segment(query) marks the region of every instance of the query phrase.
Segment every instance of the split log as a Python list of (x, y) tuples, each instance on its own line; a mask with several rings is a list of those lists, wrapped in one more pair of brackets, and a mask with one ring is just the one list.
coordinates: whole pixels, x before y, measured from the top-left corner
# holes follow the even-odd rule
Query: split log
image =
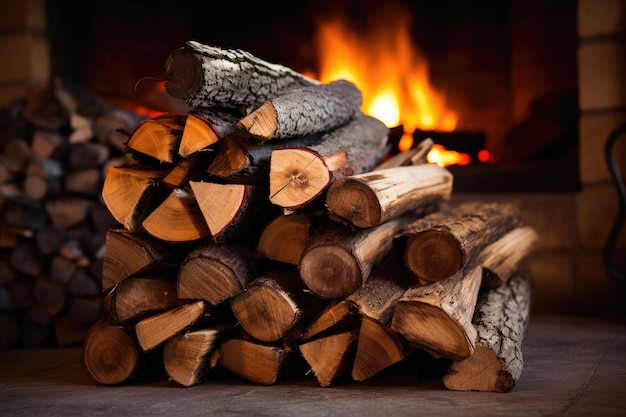
[(478, 334), (476, 348), (470, 357), (459, 362), (452, 363), (442, 381), (447, 389), (461, 391), (472, 390), (476, 391), (509, 392), (520, 378), (523, 368), (523, 341), (526, 334), (529, 319), (531, 286), (528, 280), (518, 274), (514, 274), (510, 279), (501, 286), (484, 292), (479, 298), (474, 315), (473, 322)]
[(482, 277), (482, 269), (479, 265), (465, 271), (461, 271), (451, 278), (426, 285), (409, 289), (397, 303), (391, 323), (391, 330), (401, 335), (410, 343), (437, 357), (444, 357), (452, 360), (459, 361), (470, 356), (475, 346), (477, 333), (472, 323), (472, 317), (476, 304)]
[(126, 145), (129, 152), (146, 156), (152, 158), (159, 163), (172, 163), (176, 160), (183, 130), (183, 125), (179, 119), (167, 117), (169, 118), (158, 118), (148, 119), (142, 122), (130, 136)]
[(141, 224), (154, 208), (162, 202), (166, 196), (165, 192), (159, 185), (168, 172), (164, 170), (148, 170), (125, 167), (111, 167), (105, 177), (102, 190), (102, 199), (108, 209), (115, 219), (127, 229), (133, 231), (140, 230)]
[(117, 385), (127, 383), (135, 379), (144, 368), (147, 363), (145, 353), (138, 347), (132, 328), (114, 324), (107, 320), (103, 320), (91, 326), (85, 338), (82, 355), (83, 368), (89, 377), (100, 384), (109, 385)]
[(340, 178), (369, 171), (377, 164), (388, 151), (388, 128), (377, 119), (359, 114), (348, 123), (323, 135), (320, 142), (306, 148), (286, 148), (274, 150), (270, 162), (270, 201), (274, 204), (289, 210), (298, 210), (308, 205), (325, 191), (331, 183)]
[(173, 189), (186, 187), (190, 178), (199, 176), (197, 175), (203, 169), (198, 168), (201, 164), (200, 158), (187, 158), (189, 159), (184, 159), (176, 163), (176, 164), (171, 170), (162, 180), (162, 184)]
[(338, 217), (340, 221), (348, 222), (357, 227), (372, 227), (404, 214), (423, 211), (425, 207), (438, 204), (449, 199), (452, 193), (453, 176), (447, 169), (431, 164), (423, 164), (412, 166), (391, 168), (355, 175), (337, 180), (329, 187), (326, 198), (326, 203), (329, 213), (333, 218)]
[(214, 355), (223, 339), (232, 331), (232, 325), (223, 324), (208, 327), (204, 329), (188, 332), (175, 336), (163, 345), (162, 357), (165, 370), (170, 379), (183, 386), (190, 387), (206, 380), (211, 371), (217, 364), (217, 355)]
[(282, 214), (275, 217), (264, 226), (261, 231), (255, 247), (257, 255), (272, 260), (293, 265), (298, 265), (310, 237), (319, 219), (311, 212), (306, 212), (287, 215)]
[(336, 380), (350, 373), (356, 350), (358, 335), (358, 330), (353, 330), (316, 339), (299, 345), (299, 349), (302, 355), (311, 368), (320, 386), (327, 387)]
[(238, 338), (226, 341), (222, 344), (219, 350), (218, 364), (235, 375), (250, 381), (267, 386), (279, 383), (298, 374), (303, 366), (297, 350), (283, 348), (276, 346), (260, 344)]
[(362, 318), (360, 327), (356, 353), (351, 375), (355, 381), (364, 381), (406, 357), (416, 349), (411, 346), (401, 337), (391, 331), (389, 327), (397, 303), (409, 287), (416, 285), (416, 279), (409, 269), (405, 266), (400, 256), (390, 255), (375, 268), (365, 285), (345, 300), (357, 305)]
[(300, 328), (318, 314), (323, 305), (322, 301), (310, 293), (306, 291), (296, 268), (281, 268), (267, 272), (253, 280), (245, 291), (234, 297), (231, 301), (231, 308), (238, 322), (244, 330), (254, 338), (263, 342), (272, 342), (281, 339), (291, 340), (298, 337), (301, 332)]
[(95, 203), (92, 201), (87, 199), (75, 197), (59, 197), (61, 198), (51, 199), (46, 201), (45, 206), (46, 211), (53, 225), (59, 229), (66, 230), (70, 228), (86, 221), (91, 207)]
[(145, 351), (148, 351), (155, 348), (182, 331), (190, 328), (208, 314), (206, 302), (202, 301), (197, 301), (190, 303), (181, 305), (166, 311), (143, 319), (136, 323), (135, 330), (140, 347)]
[(433, 226), (410, 237), (406, 243), (405, 256), (405, 262), (418, 277), (426, 281), (435, 281), (450, 278), (465, 267), (483, 247), (498, 239), (518, 225), (521, 220), (519, 210), (514, 204), (504, 203), (466, 203), (456, 207), (457, 217)]
[(138, 276), (132, 276), (118, 283), (111, 292), (108, 309), (110, 315), (114, 322), (119, 324), (138, 320), (150, 315), (174, 308), (180, 303), (177, 297), (175, 281), (169, 279), (160, 277)]
[(178, 272), (177, 291), (179, 299), (188, 299), (203, 300), (213, 305), (219, 304), (243, 291), (256, 274), (258, 263), (253, 259), (251, 250), (245, 245), (241, 243), (237, 243), (226, 245), (219, 245), (208, 243), (200, 246), (191, 252), (183, 261)]
[(161, 243), (146, 236), (120, 229), (110, 229), (106, 235), (106, 248), (103, 261), (102, 274), (102, 291), (106, 292), (123, 280), (140, 271), (154, 266), (173, 262), (175, 257), (171, 250)]
[(166, 199), (148, 215), (141, 224), (143, 229), (149, 234), (158, 239), (163, 241), (180, 243), (187, 242), (193, 242), (210, 236), (210, 231), (205, 221), (202, 213), (192, 193), (184, 189), (174, 189)]
[(191, 181), (190, 186), (205, 221), (210, 231), (212, 239), (217, 242), (232, 242), (236, 240), (247, 240), (251, 237), (256, 237), (260, 228), (275, 212), (273, 207), (267, 199), (268, 187), (238, 184), (221, 184), (210, 182)]
[(285, 139), (280, 141), (271, 141), (261, 144), (245, 131), (237, 131), (224, 138), (216, 155), (208, 169), (208, 173), (232, 182), (259, 184), (267, 184), (267, 178), (270, 172), (270, 162), (272, 154), (275, 150), (287, 147), (305, 147), (313, 145), (319, 142), (322, 136), (318, 133), (302, 137)]
[(303, 254), (299, 266), (302, 280), (312, 292), (323, 298), (336, 298), (350, 295), (365, 283), (373, 267), (379, 263), (393, 247), (394, 239), (401, 236), (423, 230), (428, 228), (450, 215), (450, 211), (441, 209), (424, 217), (424, 213), (396, 218), (371, 228), (355, 230), (343, 225), (329, 221), (319, 226), (311, 237)]
[(345, 80), (339, 80), (324, 84), (290, 89), (278, 96), (271, 99), (242, 119), (238, 124), (241, 129), (245, 129), (262, 142), (271, 139), (279, 139), (303, 136), (314, 133), (328, 131), (343, 125), (360, 112), (362, 97), (361, 93), (353, 83)]
[(317, 81), (308, 78), (286, 67), (267, 62), (241, 50), (224, 50), (188, 40), (183, 47), (173, 51), (168, 58), (166, 64), (166, 91), (175, 98), (184, 100), (190, 105), (196, 107), (218, 107), (242, 109), (255, 108), (290, 88), (313, 85), (318, 85)]
[(230, 113), (215, 111), (207, 112), (194, 111), (187, 114), (185, 123), (178, 150), (178, 154), (184, 158), (188, 157), (206, 149), (222, 140), (226, 136), (234, 132), (237, 126), (238, 117)]
[(483, 268), (482, 289), (492, 289), (503, 285), (516, 270), (518, 270), (523, 259), (527, 258), (534, 249), (535, 245), (539, 241), (539, 236), (535, 230), (528, 226), (522, 226), (514, 229), (503, 236), (483, 249), (478, 256), (477, 261)]

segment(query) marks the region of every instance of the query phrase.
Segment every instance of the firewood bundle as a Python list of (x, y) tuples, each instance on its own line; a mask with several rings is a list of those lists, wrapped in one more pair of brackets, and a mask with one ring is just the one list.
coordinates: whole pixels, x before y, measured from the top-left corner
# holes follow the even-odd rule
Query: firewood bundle
[(102, 317), (101, 270), (106, 231), (117, 223), (103, 204), (100, 195), (107, 166), (125, 161), (124, 142), (127, 138), (117, 129), (134, 130), (143, 117), (131, 112), (105, 105), (66, 80), (52, 79), (49, 83), (34, 90), (24, 99), (4, 108), (0, 114), (0, 280), (0, 348), (20, 347), (63, 346), (81, 343), (88, 327)]
[[(241, 51), (224, 51), (191, 41), (168, 57), (166, 91), (196, 107), (186, 115), (166, 115), (144, 121), (128, 138), (127, 149), (134, 163), (109, 169), (102, 190), (103, 201), (122, 227), (107, 231), (101, 288), (106, 295), (107, 317), (90, 328), (83, 350), (83, 368), (92, 379), (106, 385), (129, 383), (154, 359), (162, 363), (169, 379), (185, 387), (206, 381), (217, 367), (255, 383), (270, 385), (311, 371), (321, 386), (328, 386), (344, 376), (362, 382), (419, 351), (451, 361), (449, 389), (510, 390), (521, 374), (521, 346), (528, 317), (529, 286), (517, 271), (538, 237), (524, 224), (514, 204), (473, 202), (450, 204), (453, 178), (447, 169), (423, 163), (429, 142), (389, 158), (388, 130), (381, 122), (360, 112), (360, 91), (348, 81), (319, 84), (287, 68), (268, 63)], [(482, 369), (481, 385), (476, 388), (472, 369)], [(513, 325), (509, 332), (498, 332), (498, 328)], [(493, 332), (504, 347), (495, 346)]]

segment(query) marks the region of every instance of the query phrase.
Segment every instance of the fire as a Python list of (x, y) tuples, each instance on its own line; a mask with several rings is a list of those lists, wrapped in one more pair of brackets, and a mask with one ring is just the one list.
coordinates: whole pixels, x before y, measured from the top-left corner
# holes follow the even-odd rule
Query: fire
[[(341, 18), (329, 18), (319, 21), (316, 41), (319, 73), (317, 78), (324, 83), (340, 79), (349, 80), (359, 87), (363, 96), (363, 112), (379, 119), (389, 127), (402, 125), (405, 133), (400, 142), (400, 151), (409, 150), (413, 143), (412, 132), (416, 129), (450, 132), (456, 128), (458, 115), (445, 106), (445, 97), (430, 85), (428, 64), (412, 44), (410, 32), (411, 18), (406, 10), (394, 8), (392, 18), (375, 20), (375, 26), (363, 34), (350, 30)], [(449, 157), (439, 159), (452, 163), (463, 163), (470, 156), (453, 152)], [(446, 149), (437, 149), (438, 154), (445, 153)]]

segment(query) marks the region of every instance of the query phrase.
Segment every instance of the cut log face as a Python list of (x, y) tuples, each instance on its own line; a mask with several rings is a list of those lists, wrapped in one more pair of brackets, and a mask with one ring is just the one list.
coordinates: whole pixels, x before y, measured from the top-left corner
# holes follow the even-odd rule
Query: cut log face
[(185, 46), (172, 52), (168, 58), (166, 65), (167, 76), (166, 91), (173, 97), (184, 100), (191, 106), (208, 108), (213, 107), (234, 108), (238, 109), (255, 108), (286, 90), (297, 86), (318, 85), (317, 81), (308, 78), (286, 67), (264, 61), (244, 51), (238, 50), (224, 50), (188, 40)]
[(102, 281), (102, 292), (108, 291), (118, 283), (143, 269), (156, 264), (165, 263), (171, 261), (175, 256), (159, 242), (125, 230), (119, 229), (112, 229), (107, 232), (106, 237), (105, 253), (103, 262)]
[(480, 297), (477, 304), (473, 319), (478, 335), (476, 347), (471, 356), (464, 360), (452, 364), (443, 379), (444, 385), (451, 390), (471, 390), (495, 392), (507, 392), (511, 390), (521, 376), (523, 367), (523, 342), (528, 326), (530, 307), (530, 282), (519, 274), (515, 274), (501, 286), (484, 292)]
[(232, 329), (231, 325), (222, 324), (209, 327), (204, 329), (188, 332), (175, 336), (164, 344), (162, 354), (164, 367), (169, 378), (182, 386), (189, 387), (202, 382), (206, 379), (216, 364), (212, 354), (219, 348), (219, 344), (228, 332)]
[(170, 310), (151, 316), (140, 321), (135, 325), (135, 329), (140, 347), (145, 351), (153, 349), (172, 337), (195, 324), (203, 317), (207, 310), (204, 300), (182, 305)]
[(218, 362), (220, 365), (239, 377), (264, 385), (272, 385), (277, 383), (296, 374), (301, 368), (299, 357), (297, 350), (288, 350), (275, 346), (258, 344), (253, 342), (241, 339), (232, 339), (222, 344), (219, 350), (219, 357)]
[(144, 230), (154, 237), (163, 241), (176, 242), (193, 242), (210, 236), (210, 231), (192, 193), (186, 191), (181, 189), (176, 189), (141, 223)]
[(257, 278), (250, 284), (246, 291), (238, 295), (231, 300), (231, 308), (238, 322), (246, 332), (256, 339), (265, 342), (271, 342), (286, 338), (300, 322), (315, 315), (322, 308), (322, 303), (309, 293), (303, 291), (304, 287), (295, 268), (282, 268), (268, 272)]
[(358, 329), (360, 323), (361, 317), (359, 309), (357, 305), (344, 299), (334, 299), (327, 304), (318, 317), (314, 319), (304, 331), (301, 340), (307, 342), (318, 338), (340, 333), (350, 330)]
[(178, 154), (185, 158), (218, 142), (220, 139), (207, 120), (200, 116), (189, 112), (187, 116), (184, 128), (178, 150)]
[(116, 323), (122, 323), (142, 318), (148, 315), (153, 314), (173, 308), (179, 304), (176, 294), (176, 289), (175, 282), (167, 279), (150, 277), (129, 277), (118, 284), (112, 292), (111, 296), (109, 309), (111, 316)]
[(165, 119), (149, 119), (142, 122), (129, 138), (127, 146), (130, 151), (146, 155), (153, 158), (160, 163), (173, 163), (177, 156), (183, 130), (183, 126), (169, 121)]
[(317, 220), (312, 213), (307, 212), (292, 215), (280, 215), (271, 220), (262, 230), (256, 244), (256, 251), (258, 255), (277, 261), (293, 265), (298, 265), (312, 231)]
[(313, 371), (318, 382), (323, 387), (328, 387), (335, 381), (341, 377), (350, 373), (355, 354), (358, 336), (358, 330), (341, 333), (313, 340), (300, 345), (299, 348), (302, 355)]
[(449, 171), (436, 165), (425, 164), (421, 165), (392, 168), (347, 177), (336, 181), (329, 187), (326, 199), (326, 204), (330, 213), (343, 219), (358, 227), (372, 227), (396, 217), (412, 212), (418, 212), (426, 206), (440, 203), (450, 198), (452, 191), (452, 176)]
[(100, 384), (109, 385), (116, 385), (130, 382), (138, 375), (145, 365), (144, 355), (133, 336), (132, 331), (125, 327), (113, 324), (107, 321), (103, 321), (92, 325), (86, 336), (83, 348), (83, 368), (89, 377)]
[(494, 203), (467, 203), (456, 207), (457, 217), (449, 219), (426, 230), (416, 233), (408, 239), (405, 251), (405, 261), (414, 273), (421, 279), (428, 281), (435, 281), (445, 279), (454, 275), (476, 256), (478, 252), (488, 245), (516, 227), (521, 219), (519, 210), (514, 204)]
[(457, 361), (470, 357), (476, 342), (476, 330), (471, 322), (482, 277), (482, 268), (478, 265), (466, 273), (462, 271), (450, 279), (436, 282), (425, 286), (409, 289), (396, 306), (391, 324), (391, 330), (400, 334), (412, 344), (425, 350), (435, 356), (441, 356)]
[(191, 252), (182, 263), (178, 273), (177, 292), (180, 299), (197, 299), (204, 300), (211, 304), (216, 305), (238, 294), (243, 291), (256, 272), (257, 264), (252, 258), (251, 251), (243, 244), (225, 246), (210, 244), (205, 244)]
[(120, 167), (111, 167), (105, 178), (102, 191), (102, 197), (105, 204), (114, 218), (128, 230), (139, 230), (141, 223), (145, 219), (160, 197), (157, 186), (160, 181), (167, 175), (167, 171), (142, 170)]

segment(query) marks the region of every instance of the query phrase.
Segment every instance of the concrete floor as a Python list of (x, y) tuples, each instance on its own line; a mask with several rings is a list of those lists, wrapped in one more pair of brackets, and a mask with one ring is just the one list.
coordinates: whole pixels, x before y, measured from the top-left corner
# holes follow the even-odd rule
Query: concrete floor
[(626, 416), (626, 324), (596, 319), (569, 317), (532, 317), (524, 346), (525, 364), (522, 377), (510, 393), (453, 392), (443, 389), (439, 380), (417, 382), (406, 379), (380, 378), (363, 383), (339, 382), (328, 388), (321, 388), (312, 376), (267, 387), (223, 376), (190, 388), (179, 387), (161, 377), (118, 387), (97, 386), (82, 371), (80, 348), (0, 352), (0, 416), (7, 416), (142, 416), (146, 415), (189, 416), (199, 415), (222, 416), (434, 416), (595, 416)]

